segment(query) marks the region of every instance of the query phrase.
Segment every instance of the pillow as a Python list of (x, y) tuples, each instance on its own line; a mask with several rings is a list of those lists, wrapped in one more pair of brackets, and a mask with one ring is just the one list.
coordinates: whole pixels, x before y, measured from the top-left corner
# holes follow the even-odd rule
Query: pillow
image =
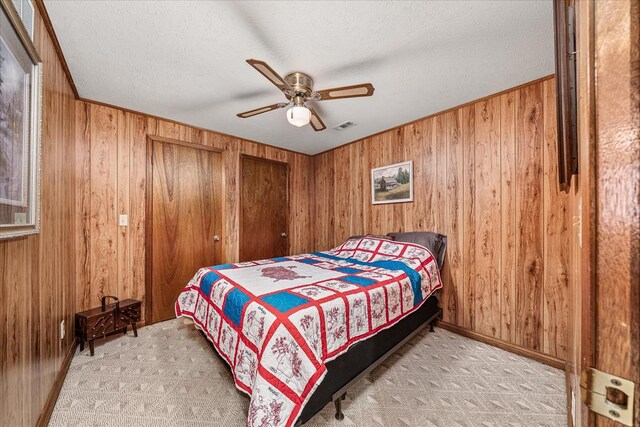
[(347, 238), (349, 239), (346, 240), (355, 240), (360, 239), (366, 236), (362, 235), (354, 235)]
[(442, 269), (446, 250), (447, 237), (444, 235), (432, 232), (399, 232), (397, 233), (389, 233), (388, 236), (392, 237), (397, 241), (411, 243), (415, 243), (423, 246), (430, 250), (436, 258), (437, 263), (439, 268)]
[(357, 235), (351, 236), (346, 240), (359, 239), (366, 237), (369, 237), (387, 240), (391, 240), (392, 241), (396, 239), (392, 236), (388, 235), (381, 235), (367, 234), (366, 236), (364, 235)]
[(381, 239), (386, 240), (394, 241), (395, 239), (395, 237), (388, 235), (382, 235), (368, 234), (364, 237), (369, 237)]

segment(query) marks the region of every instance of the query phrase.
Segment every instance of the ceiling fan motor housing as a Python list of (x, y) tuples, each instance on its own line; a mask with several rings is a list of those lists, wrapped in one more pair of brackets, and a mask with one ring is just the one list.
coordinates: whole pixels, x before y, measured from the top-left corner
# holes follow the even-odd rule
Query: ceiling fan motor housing
[(310, 98), (313, 91), (313, 79), (308, 75), (304, 73), (300, 72), (294, 72), (285, 76), (284, 79), (289, 86), (294, 89), (295, 94), (293, 96), (289, 96), (290, 99), (296, 96), (303, 96), (306, 100), (306, 98)]

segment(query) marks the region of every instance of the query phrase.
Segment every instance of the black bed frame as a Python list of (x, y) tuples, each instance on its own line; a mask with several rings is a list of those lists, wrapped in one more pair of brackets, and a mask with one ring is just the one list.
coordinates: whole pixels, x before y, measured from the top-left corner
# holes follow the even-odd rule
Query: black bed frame
[[(307, 422), (330, 402), (334, 402), (336, 410), (335, 418), (339, 420), (345, 419), (342, 410), (342, 402), (345, 398), (348, 390), (361, 379), (382, 363), (396, 351), (414, 337), (425, 327), (429, 325), (432, 332), (437, 321), (442, 318), (442, 310), (438, 305), (438, 297), (433, 295), (425, 301), (421, 307), (391, 327), (380, 332), (372, 337), (355, 344), (345, 353), (326, 364), (327, 374), (304, 407), (300, 416), (294, 426), (298, 427)], [(219, 355), (215, 348), (213, 352), (230, 371), (230, 366)], [(209, 345), (213, 346), (202, 330), (198, 329)]]
[(355, 344), (345, 353), (330, 362), (326, 363), (327, 373), (324, 379), (315, 391), (305, 406), (295, 426), (300, 426), (308, 421), (330, 402), (334, 401), (336, 412), (335, 417), (339, 420), (345, 419), (342, 410), (342, 402), (345, 398), (348, 390), (361, 379), (382, 363), (398, 349), (409, 341), (426, 326), (430, 325), (430, 331), (433, 331), (434, 324), (442, 317), (442, 310), (438, 306), (437, 296), (430, 296), (420, 308), (397, 323), (393, 326), (378, 333), (372, 337)]

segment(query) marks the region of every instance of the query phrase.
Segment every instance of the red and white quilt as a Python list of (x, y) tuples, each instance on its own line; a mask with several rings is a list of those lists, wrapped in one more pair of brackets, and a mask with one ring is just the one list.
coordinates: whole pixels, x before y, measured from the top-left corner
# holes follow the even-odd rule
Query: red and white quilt
[(231, 366), (236, 386), (251, 396), (247, 426), (293, 426), (302, 409), (326, 374), (325, 363), (344, 353), (353, 344), (391, 326), (415, 310), (442, 285), (434, 255), (425, 247), (415, 244), (366, 237), (349, 240), (329, 251), (256, 261), (222, 265), (200, 269), (183, 290), (176, 303), (176, 315), (191, 318), (203, 331), (219, 353)]

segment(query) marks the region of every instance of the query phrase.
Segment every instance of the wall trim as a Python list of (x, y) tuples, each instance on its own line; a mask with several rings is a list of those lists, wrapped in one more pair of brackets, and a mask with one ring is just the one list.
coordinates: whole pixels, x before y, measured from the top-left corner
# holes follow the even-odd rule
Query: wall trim
[(560, 370), (565, 371), (566, 361), (547, 354), (519, 346), (515, 344), (506, 342), (496, 338), (490, 337), (444, 321), (438, 321), (437, 326), (454, 333), (468, 338), (488, 344), (509, 352), (528, 358)]
[(57, 374), (53, 385), (48, 395), (41, 413), (36, 424), (37, 427), (46, 427), (49, 423), (52, 414), (66, 376), (77, 347), (79, 343), (77, 338), (74, 337), (74, 339), (64, 358), (61, 366)]
[(224, 153), (225, 149), (214, 147), (209, 146), (202, 144), (189, 142), (173, 138), (166, 137), (155, 135), (148, 134), (147, 137), (153, 141), (163, 143), (178, 145), (195, 149), (213, 152), (220, 153)]
[(501, 91), (478, 98), (435, 113), (430, 114), (422, 117), (387, 129), (346, 143), (341, 145), (321, 152), (311, 156), (316, 157), (344, 147), (364, 140), (372, 137), (396, 130), (403, 127), (434, 117), (474, 104), (478, 102), (517, 90), (535, 84), (554, 78), (556, 74), (552, 74), (509, 88), (502, 90)]
[(79, 99), (79, 94), (75, 84), (58, 39), (53, 28), (51, 21), (45, 6), (43, 0), (34, 0), (34, 1), (50, 37), (57, 55), (67, 79), (76, 99)]
[(389, 132), (448, 112), (497, 96), (554, 78), (556, 74), (552, 74), (491, 94), (482, 97), (432, 114), (427, 115), (422, 117), (360, 138), (321, 152), (312, 155), (289, 149), (253, 140), (248, 139), (214, 130), (193, 125), (175, 120), (138, 111), (103, 102), (81, 97), (77, 97), (79, 101), (121, 110), (129, 113), (141, 115), (158, 120), (162, 120), (167, 122), (189, 127), (199, 130), (237, 139), (276, 149), (290, 152), (296, 154), (314, 158), (333, 151), (369, 138)]
[(224, 137), (236, 139), (287, 152), (308, 157), (312, 157), (315, 156), (290, 149), (281, 147), (258, 141), (252, 140), (235, 135), (229, 134), (214, 130), (197, 126), (183, 122), (134, 110), (116, 105), (81, 97), (77, 99), (79, 101), (96, 105), (120, 110), (124, 112), (139, 115), (157, 120), (159, 120), (178, 125), (187, 127), (205, 132), (216, 134)]

